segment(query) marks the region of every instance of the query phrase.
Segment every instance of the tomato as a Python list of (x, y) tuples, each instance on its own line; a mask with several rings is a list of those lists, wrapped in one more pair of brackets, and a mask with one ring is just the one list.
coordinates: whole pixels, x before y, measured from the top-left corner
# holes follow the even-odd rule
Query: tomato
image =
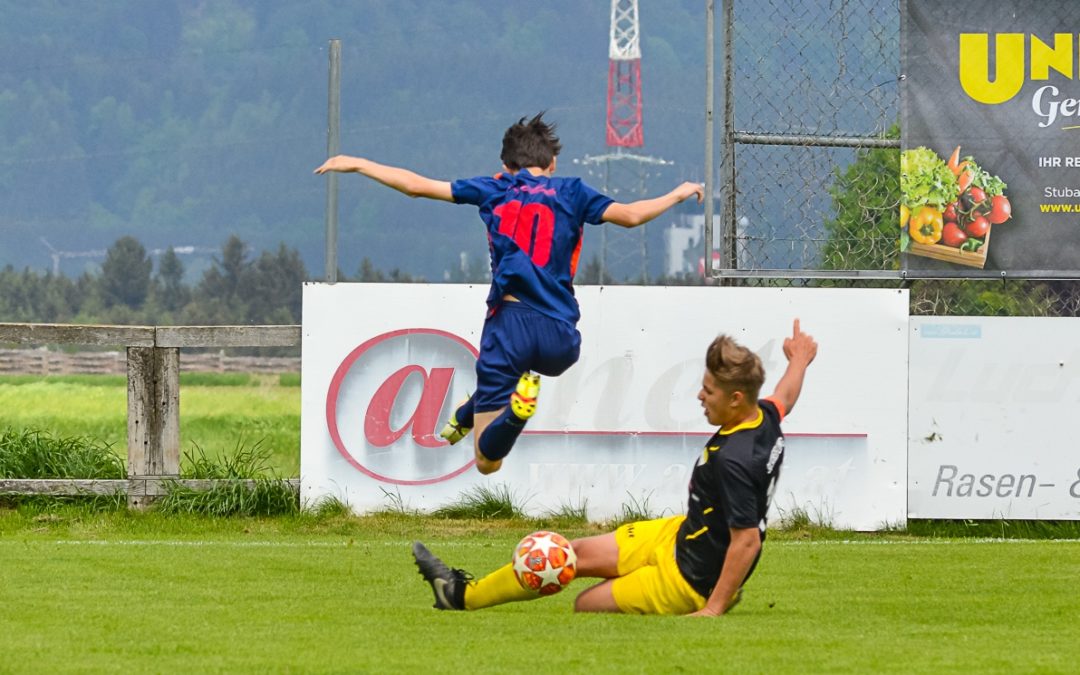
[(988, 219), (991, 224), (999, 224), (1008, 220), (1011, 216), (1011, 205), (1008, 199), (1003, 195), (997, 195), (992, 198), (992, 203), (990, 212)]
[(949, 221), (944, 224), (942, 237), (940, 243), (947, 246), (958, 248), (968, 239), (968, 235), (954, 222)]
[(990, 229), (990, 221), (985, 217), (981, 215), (976, 215), (966, 227), (966, 232), (970, 237), (977, 238), (983, 238)]
[(948, 204), (943, 213), (943, 219), (946, 221), (950, 221), (957, 222), (957, 206), (956, 201), (952, 203)]
[(976, 186), (970, 188), (969, 194), (973, 203), (976, 204), (980, 204), (986, 200), (986, 194), (984, 190)]

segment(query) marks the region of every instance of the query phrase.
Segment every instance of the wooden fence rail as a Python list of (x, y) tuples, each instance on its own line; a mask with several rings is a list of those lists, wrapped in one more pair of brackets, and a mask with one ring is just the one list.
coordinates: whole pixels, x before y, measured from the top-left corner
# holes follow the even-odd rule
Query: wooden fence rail
[[(0, 493), (71, 495), (127, 493), (130, 507), (143, 508), (164, 491), (166, 482), (179, 481), (180, 438), (179, 433), (179, 395), (180, 348), (273, 347), (299, 346), (301, 342), (301, 326), (172, 326), (168, 327), (0, 323), (0, 342), (24, 345), (44, 345), (121, 346), (126, 348), (128, 390), (127, 403), (128, 480), (62, 480), (0, 479)], [(198, 489), (210, 489), (217, 481), (185, 481), (181, 484)]]
[[(66, 352), (50, 349), (0, 349), (0, 374), (46, 376), (80, 374), (113, 375), (126, 375), (126, 353), (120, 350)], [(267, 374), (300, 373), (300, 357), (240, 356), (228, 355), (222, 350), (185, 352), (181, 364), (181, 372)]]

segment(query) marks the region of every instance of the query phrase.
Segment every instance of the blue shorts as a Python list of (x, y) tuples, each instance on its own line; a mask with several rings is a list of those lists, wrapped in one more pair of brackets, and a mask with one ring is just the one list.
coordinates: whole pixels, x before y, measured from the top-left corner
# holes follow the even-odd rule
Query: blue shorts
[(476, 364), (477, 388), (474, 397), (474, 411), (479, 412), (491, 412), (507, 406), (523, 372), (530, 370), (546, 376), (559, 376), (579, 359), (581, 338), (575, 326), (565, 321), (548, 317), (518, 302), (507, 301), (501, 304), (492, 315), (487, 318), (482, 332), (479, 357)]

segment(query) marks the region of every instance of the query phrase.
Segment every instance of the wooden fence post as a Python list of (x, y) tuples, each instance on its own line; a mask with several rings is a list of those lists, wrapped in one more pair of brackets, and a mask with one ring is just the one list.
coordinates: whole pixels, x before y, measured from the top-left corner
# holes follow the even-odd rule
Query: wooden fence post
[(159, 491), (157, 485), (162, 477), (179, 477), (180, 440), (179, 435), (179, 348), (127, 347), (128, 403), (128, 449), (129, 507), (145, 508)]
[[(0, 323), (0, 342), (32, 345), (51, 344), (105, 346), (123, 345), (127, 347), (128, 405), (128, 479), (0, 479), (0, 493), (74, 495), (113, 494), (126, 488), (130, 508), (144, 508), (157, 496), (164, 494), (162, 480), (168, 478), (179, 478), (179, 349), (188, 347), (221, 349), (231, 347), (293, 347), (301, 344), (302, 334), (300, 325), (226, 326), (173, 326), (169, 327)], [(219, 480), (188, 480), (181, 483), (194, 489), (211, 489)], [(40, 373), (49, 373), (47, 360), (34, 358), (33, 362), (41, 361)], [(11, 362), (7, 353), (0, 353), (0, 367)], [(299, 479), (288, 482), (299, 491)]]

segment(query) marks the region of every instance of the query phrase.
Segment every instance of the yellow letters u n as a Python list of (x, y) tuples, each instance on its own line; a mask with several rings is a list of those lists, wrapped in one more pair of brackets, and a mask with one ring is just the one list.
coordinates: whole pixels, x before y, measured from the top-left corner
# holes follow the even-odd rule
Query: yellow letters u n
[(961, 33), (959, 43), (959, 79), (964, 92), (975, 101), (992, 105), (1004, 103), (1014, 97), (1020, 90), (1024, 82), (1025, 70), (1025, 35), (1021, 33), (1004, 33), (995, 35), (996, 73), (992, 81), (989, 77), (989, 35), (982, 33)]

